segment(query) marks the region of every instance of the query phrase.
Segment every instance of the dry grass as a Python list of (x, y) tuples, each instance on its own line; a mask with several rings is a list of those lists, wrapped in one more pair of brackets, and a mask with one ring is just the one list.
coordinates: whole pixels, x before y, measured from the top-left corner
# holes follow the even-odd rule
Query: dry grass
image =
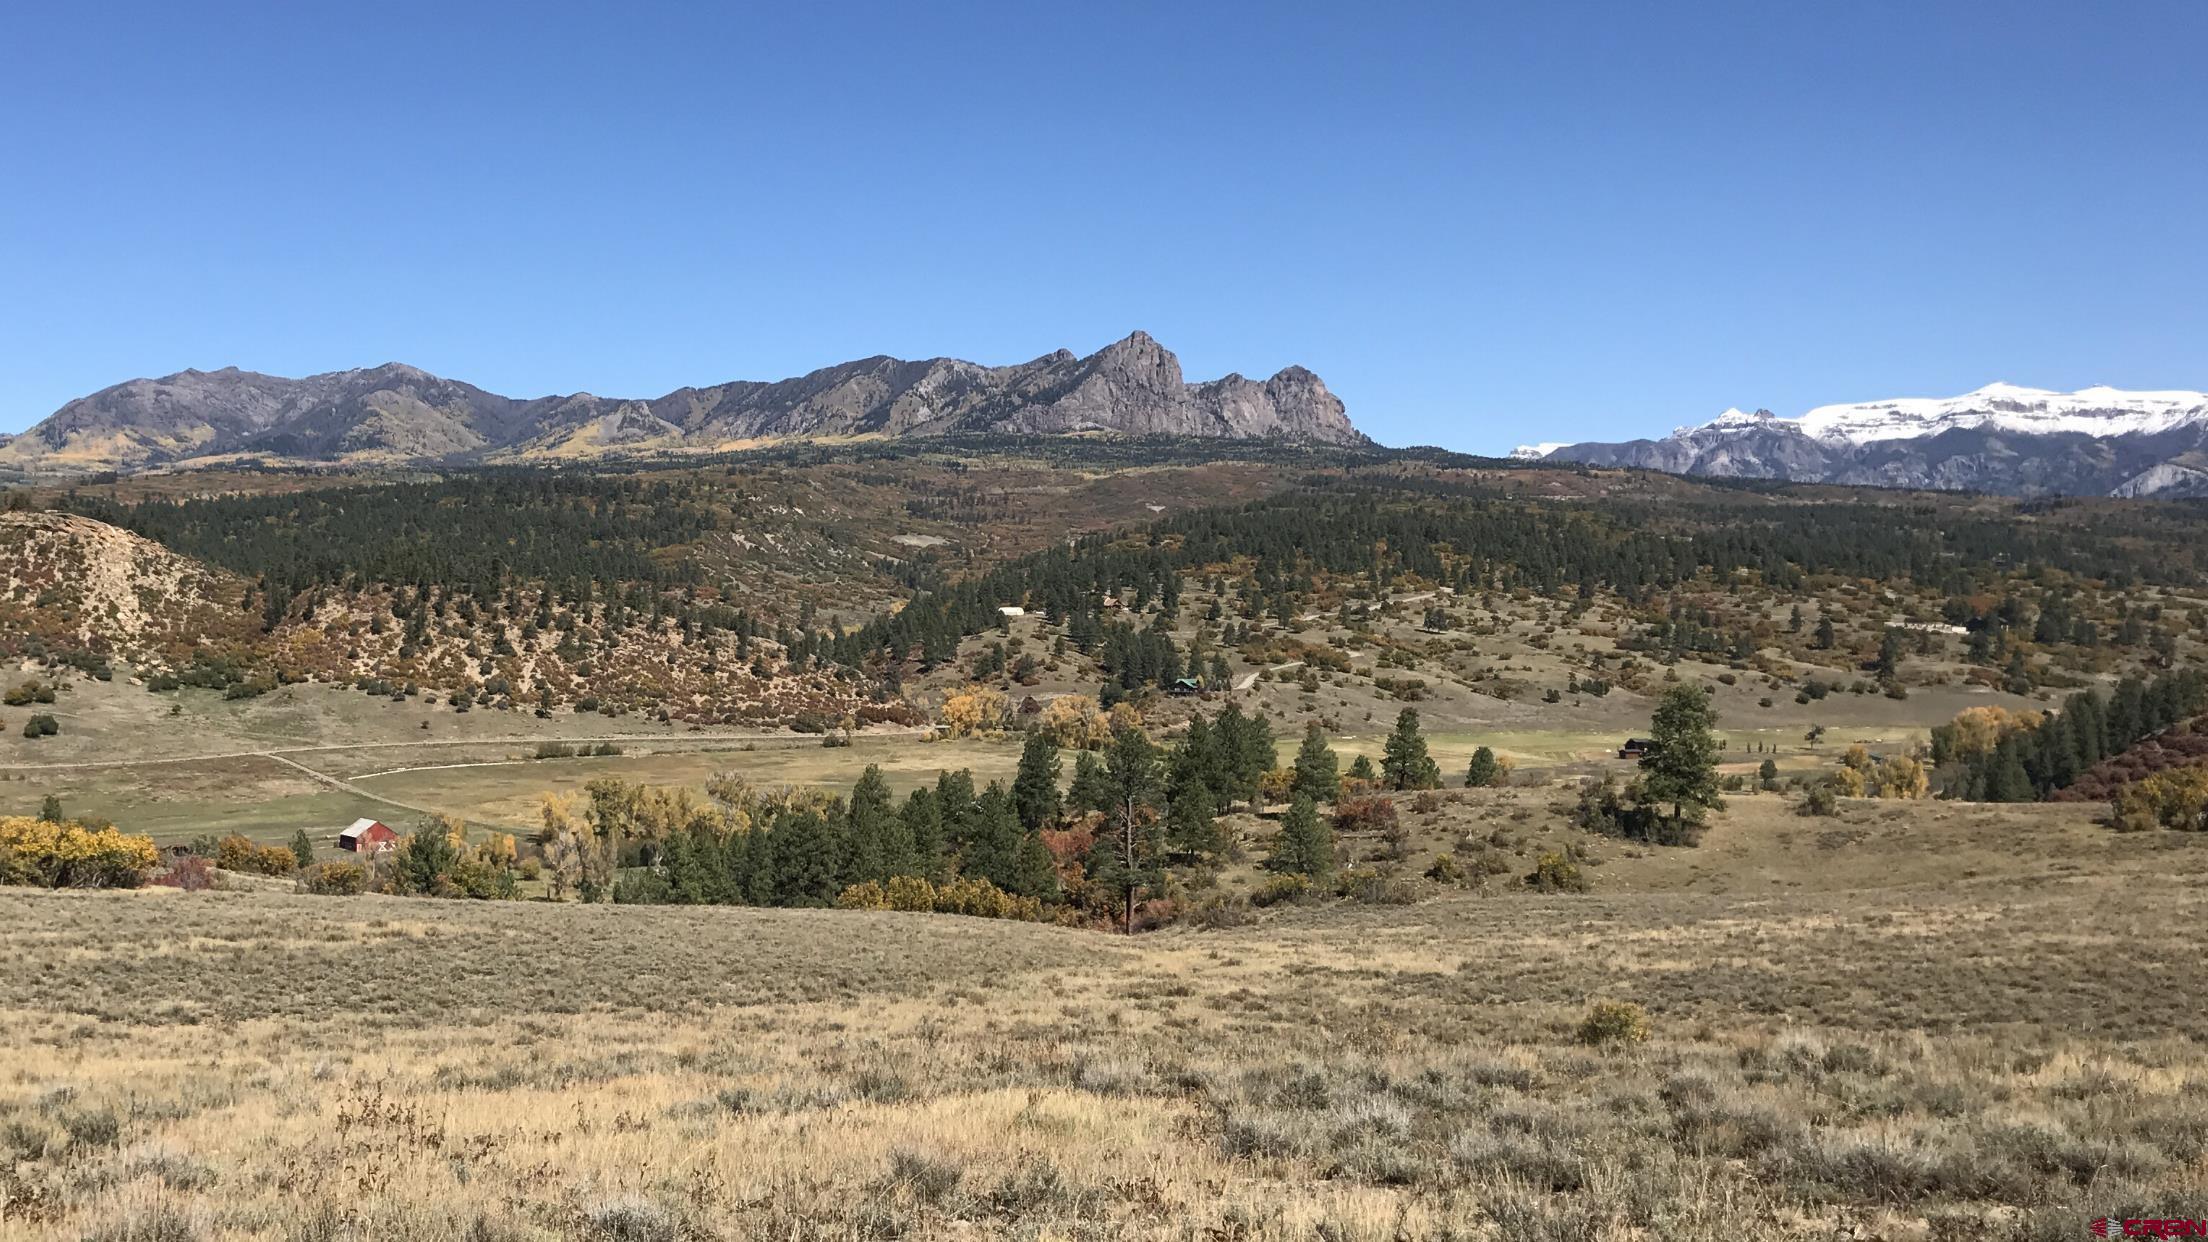
[[(1741, 895), (1625, 890), (1583, 898), (1461, 893), (1406, 907), (1290, 908), (1235, 930), (1120, 938), (943, 916), (446, 904), (237, 895), (0, 893), (0, 1029), (12, 1054), (0, 1073), (0, 1239), (42, 1239), (1431, 1238), (2076, 1237), (2092, 1215), (2178, 1215), (2208, 1192), (2208, 1020), (2185, 1001), (2208, 993), (2208, 967), (2190, 944), (2203, 912), (2188, 851), (2159, 855), (2185, 874), (2155, 881), (2128, 840), (2062, 837), (2078, 870), (2050, 876), (2033, 856), (1974, 880)], [(1647, 1043), (1586, 1046), (1578, 1029), (1594, 1000), (1632, 1001), (1652, 1020)], [(1919, 837), (1968, 839), (1969, 821), (1910, 807)]]

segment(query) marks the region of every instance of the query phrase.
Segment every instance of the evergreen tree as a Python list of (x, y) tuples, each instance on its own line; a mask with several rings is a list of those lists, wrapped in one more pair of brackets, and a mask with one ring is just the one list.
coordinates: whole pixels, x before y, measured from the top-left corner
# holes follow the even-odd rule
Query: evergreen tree
[(1778, 771), (1775, 760), (1766, 757), (1759, 766), (1758, 775), (1759, 783), (1764, 790), (1768, 791), (1775, 790), (1778, 786)]
[(1353, 761), (1347, 773), (1349, 778), (1368, 783), (1374, 782), (1377, 778), (1377, 773), (1369, 756), (1359, 754)]
[(936, 801), (947, 838), (955, 842), (957, 838), (956, 824), (962, 819), (977, 796), (971, 772), (966, 769), (941, 771), (935, 787)]
[(1074, 773), (1067, 793), (1066, 805), (1077, 813), (1106, 812), (1110, 808), (1111, 794), (1103, 762), (1094, 752), (1082, 751), (1076, 757)]
[(1156, 749), (1137, 727), (1123, 726), (1116, 731), (1105, 761), (1104, 784), (1108, 801), (1106, 825), (1089, 851), (1086, 870), (1093, 884), (1120, 897), (1125, 931), (1132, 933), (1135, 908), (1144, 896), (1162, 887), (1164, 880), (1156, 810), (1163, 793), (1163, 775)]
[(1208, 789), (1198, 784), (1185, 796), (1177, 795), (1172, 798), (1165, 828), (1167, 842), (1175, 852), (1187, 858), (1197, 859), (1208, 858), (1223, 851), (1226, 846), (1225, 835), (1218, 825)]
[(912, 791), (900, 812), (903, 836), (910, 840), (910, 874), (938, 883), (946, 878), (948, 848), (940, 804), (933, 790), (923, 788)]
[(1020, 892), (1023, 843), (1030, 834), (1022, 827), (1012, 801), (1000, 784), (992, 782), (969, 809), (971, 825), (965, 834), (966, 844), (961, 857), (960, 872), (966, 876), (985, 879), (1006, 892)]
[(774, 905), (822, 908), (831, 904), (843, 888), (838, 872), (841, 852), (827, 819), (811, 808), (788, 811), (778, 817), (771, 832)]
[(723, 845), (722, 858), (724, 873), (723, 890), (731, 903), (757, 906), (772, 904), (770, 860), (761, 852), (768, 836), (763, 827), (755, 827), (732, 834)]
[(1232, 793), (1256, 809), (1261, 798), (1264, 779), (1277, 763), (1277, 753), (1271, 723), (1262, 713), (1244, 719), (1231, 738), (1231, 749), (1227, 746), (1228, 739), (1221, 739), (1222, 757), (1230, 765), (1232, 774)]
[(1021, 825), (1030, 830), (1038, 829), (1058, 819), (1061, 807), (1059, 783), (1061, 763), (1057, 750), (1047, 735), (1037, 728), (1027, 733), (1013, 786), (1012, 797)]
[(1057, 901), (1060, 895), (1060, 885), (1055, 859), (1037, 831), (1023, 831), (1009, 891), (1017, 895), (1031, 897), (1047, 902)]
[(1293, 764), (1292, 793), (1318, 803), (1331, 803), (1338, 797), (1340, 782), (1337, 756), (1327, 743), (1324, 733), (1318, 721), (1312, 720), (1308, 724)]
[(296, 831), (291, 843), (291, 849), (297, 864), (301, 869), (313, 864), (315, 851), (312, 840), (303, 827)]
[(670, 900), (683, 904), (725, 904), (733, 898), (725, 845), (711, 824), (702, 820), (685, 829), (671, 834), (666, 844), (662, 860)]
[(1831, 650), (1836, 644), (1836, 636), (1835, 629), (1829, 617), (1820, 616), (1815, 633), (1815, 648), (1822, 650)]
[(1436, 788), (1440, 783), (1439, 767), (1430, 756), (1420, 729), (1420, 718), (1415, 708), (1405, 708), (1400, 712), (1393, 731), (1385, 743), (1381, 771), (1386, 787), (1395, 790), (1420, 790)]
[(914, 865), (910, 835), (894, 807), (892, 793), (878, 765), (869, 765), (855, 784), (845, 818), (844, 836), (848, 851), (842, 874), (847, 883), (886, 882), (891, 875), (910, 874)]
[(1331, 873), (1334, 866), (1334, 838), (1332, 830), (1319, 816), (1312, 798), (1299, 793), (1295, 796), (1265, 865), (1270, 870), (1285, 874), (1298, 874), (1320, 880)]
[(2034, 800), (2036, 791), (2025, 764), (2023, 754), (2024, 745), (2019, 734), (2012, 734), (1996, 747), (1983, 782), (1982, 798), (1990, 802), (2029, 802)]
[(1177, 807), (1183, 802), (1202, 803), (1208, 815), (1216, 815), (1224, 810), (1225, 799), (1222, 792), (1231, 782), (1220, 759), (1218, 743), (1219, 735), (1199, 716), (1191, 721), (1186, 735), (1174, 750), (1169, 764), (1168, 789), (1171, 802)]
[(1503, 776), (1501, 767), (1491, 747), (1483, 745), (1475, 750), (1468, 767), (1466, 782), (1467, 788), (1484, 788), (1500, 784)]
[(441, 819), (433, 817), (421, 821), (413, 834), (407, 837), (393, 854), (393, 880), (396, 891), (406, 894), (434, 894), (445, 886), (460, 860), (459, 848), (453, 837), (451, 827)]
[(1901, 630), (1887, 627), (1882, 637), (1875, 667), (1878, 679), (1883, 683), (1891, 684), (1897, 679), (1904, 652), (1904, 645)]
[(66, 822), (62, 802), (58, 795), (50, 793), (43, 798), (38, 819), (44, 822), (56, 824)]
[(1658, 808), (1669, 804), (1671, 829), (1676, 834), (1683, 823), (1699, 823), (1705, 811), (1722, 808), (1717, 772), (1719, 744), (1714, 731), (1716, 715), (1708, 694), (1697, 685), (1680, 684), (1664, 692), (1652, 717), (1650, 740), (1653, 748), (1639, 760), (1645, 800)]

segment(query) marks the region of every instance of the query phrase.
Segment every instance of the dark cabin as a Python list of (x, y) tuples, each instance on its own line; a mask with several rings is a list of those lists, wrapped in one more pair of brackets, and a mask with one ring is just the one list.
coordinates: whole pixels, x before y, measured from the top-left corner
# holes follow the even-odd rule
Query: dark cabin
[(1622, 759), (1645, 757), (1656, 749), (1653, 740), (1640, 738), (1629, 738), (1618, 750), (1618, 757)]

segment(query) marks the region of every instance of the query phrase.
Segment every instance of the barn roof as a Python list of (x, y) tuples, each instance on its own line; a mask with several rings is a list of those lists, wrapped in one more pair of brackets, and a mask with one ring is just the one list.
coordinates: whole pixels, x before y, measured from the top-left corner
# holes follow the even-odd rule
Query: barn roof
[(379, 821), (367, 818), (360, 818), (339, 833), (341, 839), (356, 838), (372, 828), (382, 826)]

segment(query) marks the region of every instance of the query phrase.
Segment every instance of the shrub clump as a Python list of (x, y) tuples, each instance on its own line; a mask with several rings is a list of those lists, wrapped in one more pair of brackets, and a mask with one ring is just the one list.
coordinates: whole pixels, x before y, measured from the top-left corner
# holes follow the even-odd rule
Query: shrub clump
[(1533, 870), (1524, 877), (1525, 886), (1540, 892), (1584, 893), (1590, 891), (1591, 886), (1578, 864), (1560, 853), (1554, 851), (1542, 854)]
[(1397, 810), (1392, 800), (1384, 796), (1367, 795), (1342, 798), (1337, 804), (1334, 818), (1336, 833), (1383, 832), (1397, 823)]
[(369, 881), (368, 869), (359, 863), (339, 861), (323, 863), (309, 868), (301, 875), (302, 891), (316, 895), (339, 896), (356, 896), (366, 891)]
[(1615, 1043), (1645, 1043), (1651, 1035), (1651, 1025), (1647, 1014), (1639, 1005), (1617, 1001), (1597, 1001), (1577, 1027), (1576, 1036), (1580, 1042), (1597, 1046)]
[(214, 868), (207, 858), (193, 854), (186, 854), (173, 860), (163, 872), (152, 879), (153, 884), (189, 892), (207, 891), (215, 887)]
[(299, 861), (290, 848), (281, 846), (261, 846), (241, 834), (231, 834), (221, 839), (216, 846), (215, 865), (224, 870), (271, 876), (288, 876), (298, 869)]
[(836, 898), (835, 907), (846, 910), (928, 912), (1039, 922), (1043, 914), (1039, 899), (1008, 894), (986, 879), (975, 877), (958, 878), (937, 886), (920, 877), (901, 875), (891, 877), (886, 885), (868, 881), (846, 887)]

